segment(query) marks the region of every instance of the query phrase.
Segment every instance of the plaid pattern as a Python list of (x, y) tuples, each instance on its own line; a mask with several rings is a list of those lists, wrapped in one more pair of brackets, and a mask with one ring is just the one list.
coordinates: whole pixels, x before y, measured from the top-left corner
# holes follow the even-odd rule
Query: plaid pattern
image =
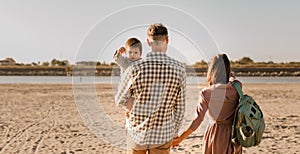
[(115, 98), (117, 106), (126, 106), (127, 100), (131, 92), (135, 100), (133, 107), (130, 114), (128, 129), (128, 133), (132, 140), (138, 144), (163, 144), (171, 140), (177, 134), (182, 122), (184, 114), (185, 106), (186, 80), (186, 72), (183, 64), (169, 57), (165, 53), (159, 52), (151, 52), (147, 54), (146, 58), (135, 62), (126, 70), (122, 76)]

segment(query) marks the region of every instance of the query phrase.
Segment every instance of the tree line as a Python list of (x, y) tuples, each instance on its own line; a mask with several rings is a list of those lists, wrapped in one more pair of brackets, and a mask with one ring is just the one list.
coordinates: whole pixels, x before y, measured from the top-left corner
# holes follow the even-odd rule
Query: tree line
[[(300, 62), (291, 62), (283, 63), (285, 62), (276, 63), (272, 61), (264, 62), (254, 62), (254, 60), (249, 57), (244, 57), (242, 58), (234, 61), (230, 61), (231, 66), (234, 67), (300, 67)], [(201, 67), (209, 65), (204, 60), (200, 60), (202, 61), (197, 62), (193, 65), (191, 66), (197, 67)]]
[[(282, 63), (276, 63), (272, 61), (264, 62), (254, 62), (254, 60), (249, 57), (244, 57), (242, 58), (234, 61), (230, 61), (232, 67), (300, 67), (300, 62), (289, 62), (285, 63), (281, 62)], [(71, 66), (74, 64), (70, 64), (68, 60), (60, 60), (55, 58), (50, 61), (40, 62), (33, 62), (29, 64), (17, 63), (16, 64), (16, 65), (21, 66), (46, 66), (44, 67), (51, 66)], [(105, 62), (99, 62), (101, 61), (96, 62), (92, 61), (82, 61), (82, 63), (84, 63), (87, 65), (105, 66), (112, 66), (116, 65), (114, 62), (108, 63), (104, 61)], [(192, 65), (194, 67), (207, 67), (207, 62), (203, 60), (201, 60)]]

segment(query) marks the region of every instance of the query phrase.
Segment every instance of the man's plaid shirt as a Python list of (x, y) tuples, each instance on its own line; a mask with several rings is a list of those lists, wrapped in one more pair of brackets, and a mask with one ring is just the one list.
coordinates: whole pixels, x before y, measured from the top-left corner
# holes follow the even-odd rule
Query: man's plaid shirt
[(147, 54), (146, 58), (135, 62), (125, 71), (121, 78), (121, 81), (119, 85), (118, 90), (115, 96), (116, 104), (118, 105), (126, 106), (127, 100), (130, 96), (132, 93), (135, 100), (130, 114), (129, 123), (127, 130), (131, 139), (138, 144), (144, 145), (145, 144), (163, 144), (171, 140), (178, 132), (183, 120), (185, 105), (186, 81), (186, 74), (184, 65), (175, 59), (168, 57), (164, 52), (152, 52)]

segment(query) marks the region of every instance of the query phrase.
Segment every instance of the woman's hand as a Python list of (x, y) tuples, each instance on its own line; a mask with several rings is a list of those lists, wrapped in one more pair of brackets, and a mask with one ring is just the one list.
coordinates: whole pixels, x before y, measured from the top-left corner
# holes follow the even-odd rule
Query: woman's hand
[(172, 147), (176, 147), (179, 146), (180, 142), (181, 144), (182, 139), (178, 137), (177, 137), (173, 139), (172, 143)]
[(179, 137), (174, 137), (172, 143), (172, 147), (180, 146), (179, 145), (180, 143), (191, 134), (193, 133), (193, 130), (189, 128), (187, 130), (182, 133)]
[(230, 72), (230, 76), (229, 81), (234, 81), (236, 78), (234, 72)]

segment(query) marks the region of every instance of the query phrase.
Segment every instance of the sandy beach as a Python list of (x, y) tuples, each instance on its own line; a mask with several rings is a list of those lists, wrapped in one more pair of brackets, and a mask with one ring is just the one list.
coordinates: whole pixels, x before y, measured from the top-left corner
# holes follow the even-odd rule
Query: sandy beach
[[(93, 130), (93, 125), (84, 119), (86, 115), (79, 112), (78, 108), (85, 108), (74, 101), (81, 98), (85, 95), (79, 95), (80, 91), (74, 92), (72, 84), (0, 84), (0, 92), (0, 154), (19, 153), (38, 154), (59, 153), (63, 154), (74, 153), (104, 153), (108, 154), (125, 153), (125, 150), (106, 142), (105, 138), (110, 138), (109, 134), (105, 136), (103, 131), (102, 133), (103, 137)], [(300, 153), (300, 83), (295, 84), (244, 84), (244, 91), (258, 102), (264, 112), (266, 127), (263, 139), (259, 146), (250, 148), (244, 148), (244, 153)], [(124, 126), (124, 113), (122, 109), (115, 106), (113, 97), (114, 93), (113, 86), (106, 84), (97, 84), (94, 91), (85, 91), (85, 94), (95, 95), (106, 116), (120, 128)], [(203, 131), (200, 129), (187, 139), (177, 149), (172, 149), (171, 153), (201, 153)], [(192, 110), (197, 101), (199, 91), (205, 85), (188, 85), (187, 102), (187, 110)], [(103, 124), (101, 119), (98, 118), (98, 126), (104, 127), (108, 132), (113, 131), (113, 127)], [(82, 99), (87, 102), (96, 100)], [(189, 123), (190, 119), (186, 119), (184, 123)], [(97, 113), (97, 111), (92, 112)]]

